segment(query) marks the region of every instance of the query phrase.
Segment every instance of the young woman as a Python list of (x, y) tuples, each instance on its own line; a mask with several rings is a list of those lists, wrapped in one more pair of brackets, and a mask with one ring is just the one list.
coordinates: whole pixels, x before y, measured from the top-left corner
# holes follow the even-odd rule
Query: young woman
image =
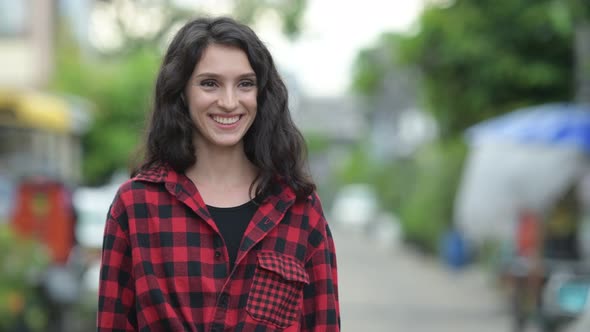
[(314, 185), (307, 175), (304, 140), (292, 122), (287, 105), (287, 91), (266, 48), (251, 29), (228, 18), (195, 19), (181, 28), (169, 46), (156, 82), (154, 107), (147, 137), (145, 159), (129, 181), (122, 185), (112, 205), (106, 222), (99, 293), (98, 331), (189, 331), (210, 332), (233, 331), (339, 331), (340, 325), (335, 249)]

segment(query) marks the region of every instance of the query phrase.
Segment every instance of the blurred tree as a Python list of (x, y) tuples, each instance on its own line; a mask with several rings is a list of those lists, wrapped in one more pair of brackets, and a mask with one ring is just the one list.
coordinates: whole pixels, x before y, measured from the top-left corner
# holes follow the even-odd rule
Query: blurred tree
[[(444, 233), (453, 223), (453, 215), (454, 199), (461, 177), (466, 151), (466, 146), (462, 140), (457, 139), (443, 141), (427, 145), (419, 150), (413, 162), (411, 174), (408, 170), (399, 174), (392, 175), (393, 179), (392, 185), (408, 183), (406, 187), (395, 188), (399, 196), (398, 206), (400, 218), (405, 239), (422, 249), (432, 253), (437, 252), (441, 237)], [(414, 177), (409, 181), (401, 177), (409, 175)], [(402, 164), (397, 167), (409, 167)]]
[[(95, 4), (94, 10), (101, 19), (90, 24), (99, 24), (104, 29), (108, 24), (108, 29), (115, 35), (101, 48), (104, 53), (116, 54), (147, 45), (165, 45), (180, 25), (191, 18), (204, 13), (197, 3), (191, 7), (180, 7), (174, 4), (172, 0), (102, 0)], [(261, 16), (268, 13), (274, 14), (279, 18), (284, 34), (291, 39), (297, 38), (301, 26), (301, 22), (306, 6), (307, 0), (232, 0), (227, 2), (229, 6), (229, 10), (236, 19), (247, 24), (253, 24)]]
[(240, 21), (249, 24), (254, 23), (258, 17), (266, 12), (272, 12), (277, 13), (281, 21), (283, 33), (289, 38), (294, 39), (298, 37), (301, 30), (302, 19), (307, 5), (307, 0), (234, 0), (234, 5), (233, 12), (235, 17)]
[(575, 61), (576, 95), (576, 101), (582, 103), (590, 103), (590, 7), (585, 0), (570, 0), (575, 16), (576, 23), (575, 30)]
[(88, 23), (91, 27), (91, 31), (110, 31), (108, 38), (99, 38), (95, 35), (91, 37), (96, 48), (94, 51), (119, 57), (123, 53), (131, 53), (137, 49), (166, 43), (181, 23), (186, 21), (195, 15), (196, 11), (181, 8), (172, 4), (172, 0), (103, 0), (95, 2), (92, 9), (93, 19)]
[[(426, 107), (437, 117), (443, 138), (459, 134), (467, 127), (482, 120), (524, 105), (572, 99), (574, 92), (573, 68), (574, 70), (573, 39), (576, 21), (588, 17), (590, 3), (584, 0), (454, 0), (434, 3), (425, 10), (418, 21), (419, 32), (403, 36), (390, 34), (385, 36), (375, 48), (362, 51), (357, 60), (354, 88), (362, 93), (370, 93), (381, 85), (383, 69), (402, 64), (420, 69), (422, 90)], [(387, 55), (379, 61), (372, 60), (379, 49)]]
[(357, 56), (353, 68), (353, 89), (361, 94), (374, 97), (382, 93), (385, 87), (387, 74), (392, 71), (394, 72), (399, 70), (400, 62), (397, 58), (397, 46), (402, 35), (394, 33), (383, 33), (375, 47), (362, 49)]
[[(127, 167), (134, 157), (134, 151), (142, 134), (146, 112), (151, 108), (151, 95), (163, 48), (179, 26), (191, 17), (196, 15), (198, 11), (175, 7), (170, 0), (159, 1), (149, 0), (105, 0), (97, 2), (95, 10), (99, 11), (102, 22), (112, 28), (116, 35), (108, 46), (93, 50), (81, 50), (65, 23), (60, 26), (57, 41), (57, 66), (52, 86), (54, 90), (83, 97), (92, 102), (95, 107), (93, 126), (84, 138), (84, 166), (83, 173), (86, 184), (96, 185), (108, 181), (113, 172)], [(237, 18), (246, 22), (253, 22), (264, 11), (273, 11), (283, 18), (284, 31), (291, 37), (296, 36), (306, 2), (305, 0), (290, 1), (256, 0), (235, 0), (230, 2), (233, 6)]]
[(89, 63), (77, 60), (73, 57), (60, 57), (59, 73), (54, 82), (56, 89), (83, 97), (91, 101), (95, 106), (94, 123), (83, 140), (84, 154), (83, 172), (85, 180), (88, 184), (98, 184), (107, 181), (113, 172), (119, 169), (127, 167), (132, 159), (131, 153), (138, 143), (144, 124), (145, 116), (151, 105), (151, 93), (159, 61), (157, 53), (146, 50), (137, 50), (131, 54), (99, 63)]
[[(438, 120), (443, 141), (421, 150), (409, 160), (397, 160), (374, 179), (385, 206), (400, 215), (406, 238), (430, 250), (434, 250), (441, 232), (452, 223), (453, 198), (461, 171), (465, 148), (457, 137), (468, 127), (478, 122), (525, 105), (555, 101), (572, 100), (575, 92), (575, 73), (574, 38), (576, 31), (588, 23), (590, 16), (590, 2), (584, 0), (430, 0), (429, 5), (418, 19), (416, 31), (406, 34), (384, 33), (375, 46), (362, 50), (357, 57), (352, 88), (357, 92), (377, 100), (388, 94), (391, 77), (404, 77), (405, 72), (417, 70), (420, 76), (420, 86), (423, 104)], [(393, 106), (379, 109), (395, 113)]]
[(339, 184), (364, 183), (371, 184), (378, 194), (380, 207), (399, 217), (405, 240), (426, 252), (437, 253), (440, 238), (453, 222), (453, 214), (454, 198), (460, 181), (467, 150), (467, 146), (463, 140), (455, 138), (443, 141), (439, 141), (427, 144), (421, 147), (412, 158), (403, 159), (399, 158), (385, 163), (375, 163), (368, 155), (365, 145), (361, 143), (339, 167), (335, 172), (336, 180)]

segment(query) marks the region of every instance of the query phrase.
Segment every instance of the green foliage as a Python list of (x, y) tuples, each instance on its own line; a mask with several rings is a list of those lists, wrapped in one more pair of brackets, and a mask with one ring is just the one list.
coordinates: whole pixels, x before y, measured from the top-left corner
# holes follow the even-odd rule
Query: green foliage
[[(142, 0), (112, 0), (98, 2), (94, 5), (101, 9), (105, 17), (100, 24), (104, 26), (109, 25), (108, 29), (115, 32), (121, 41), (120, 45), (110, 45), (108, 49), (100, 49), (102, 53), (118, 56), (123, 55), (128, 52), (134, 52), (139, 49), (156, 45), (165, 45), (180, 25), (196, 17), (210, 15), (201, 8), (196, 0), (194, 4), (188, 3), (184, 6), (180, 6), (171, 0), (146, 1)], [(280, 23), (283, 33), (291, 39), (297, 38), (301, 28), (303, 15), (307, 4), (307, 0), (233, 0), (228, 3), (231, 9), (230, 14), (238, 20), (247, 24), (255, 23), (264, 14), (274, 14)], [(148, 29), (141, 27), (142, 22), (154, 18), (154, 12), (160, 13)]]
[(391, 33), (384, 33), (375, 47), (370, 48), (366, 48), (360, 51), (355, 60), (353, 68), (353, 75), (352, 86), (355, 91), (365, 95), (371, 96), (377, 94), (382, 90), (387, 71), (395, 71), (398, 60), (396, 60), (397, 53), (396, 49), (400, 35)]
[(401, 58), (407, 63), (417, 66), (422, 70), (426, 101), (439, 121), (444, 135), (452, 135), (460, 132), (472, 124), (523, 105), (571, 99), (573, 92), (573, 28), (567, 8), (552, 0), (532, 0), (514, 1), (510, 0), (484, 1), (462, 0), (447, 8), (432, 7), (423, 13), (420, 23), (421, 29), (419, 34), (400, 41)]
[(281, 21), (283, 34), (294, 40), (298, 36), (301, 29), (301, 23), (307, 4), (307, 0), (234, 0), (234, 14), (239, 21), (249, 24), (253, 23), (262, 12), (271, 11), (277, 13)]
[(355, 90), (365, 95), (371, 95), (375, 93), (379, 90), (379, 87), (384, 78), (384, 68), (387, 64), (383, 64), (377, 61), (377, 54), (376, 50), (366, 49), (361, 51), (357, 57), (355, 64), (355, 70), (353, 82), (353, 86)]
[(23, 317), (27, 325), (34, 329), (34, 331), (39, 331), (46, 322), (47, 317), (45, 312), (40, 307), (35, 305), (37, 295), (32, 286), (33, 280), (48, 266), (49, 258), (43, 249), (33, 241), (20, 238), (6, 225), (0, 225), (0, 279), (0, 331), (8, 331), (19, 317)]
[(369, 157), (367, 149), (363, 148), (363, 144), (360, 144), (356, 149), (352, 151), (347, 161), (342, 164), (340, 168), (336, 170), (336, 177), (340, 184), (365, 183), (372, 183), (375, 176), (379, 171), (379, 164), (373, 163)]
[(401, 224), (406, 240), (429, 252), (436, 252), (440, 238), (452, 223), (455, 194), (457, 190), (467, 150), (466, 145), (460, 140), (449, 140), (430, 144), (419, 150), (415, 156), (407, 159), (397, 159), (388, 164), (373, 163), (361, 146), (353, 152), (348, 160), (336, 174), (339, 184), (358, 183), (367, 183), (372, 185), (377, 191), (382, 208), (400, 217)]
[(418, 171), (415, 159), (397, 159), (387, 164), (383, 165), (373, 176), (372, 183), (374, 183), (376, 189), (379, 194), (381, 205), (386, 208), (399, 215), (400, 211), (408, 199), (408, 194), (415, 190)]
[(304, 135), (308, 151), (308, 154), (314, 154), (321, 153), (327, 150), (330, 145), (329, 138), (325, 135), (318, 133), (308, 133)]
[(159, 54), (155, 49), (141, 49), (127, 55), (109, 59), (102, 58), (82, 60), (78, 57), (63, 54), (59, 57), (58, 68), (58, 74), (55, 78), (54, 89), (83, 97), (93, 103), (95, 107), (93, 114), (94, 122), (89, 132), (84, 138), (84, 163), (83, 168), (85, 181), (92, 184), (104, 182), (115, 170), (126, 167), (130, 161), (141, 137), (144, 126), (144, 120), (150, 108), (154, 81), (160, 59)]
[[(414, 165), (415, 171), (411, 186), (398, 188), (400, 199), (400, 215), (405, 236), (410, 241), (429, 251), (436, 251), (441, 235), (452, 223), (455, 194), (459, 185), (460, 177), (466, 152), (466, 146), (460, 141), (450, 141), (442, 143), (437, 143), (426, 147), (417, 154)], [(401, 173), (395, 177), (405, 176)]]
[[(588, 14), (590, 5), (587, 1), (567, 0), (457, 0), (445, 7), (431, 6), (424, 11), (418, 22), (419, 29), (417, 33), (403, 36), (385, 35), (376, 47), (362, 52), (358, 57), (354, 85), (355, 90), (368, 95), (379, 87), (383, 71), (400, 66), (406, 66), (419, 69), (422, 75), (422, 89), (425, 105), (437, 117), (443, 137), (452, 137), (475, 123), (525, 105), (572, 99), (574, 91), (573, 66), (573, 38), (576, 21)], [(379, 62), (374, 60), (376, 53), (386, 53)]]

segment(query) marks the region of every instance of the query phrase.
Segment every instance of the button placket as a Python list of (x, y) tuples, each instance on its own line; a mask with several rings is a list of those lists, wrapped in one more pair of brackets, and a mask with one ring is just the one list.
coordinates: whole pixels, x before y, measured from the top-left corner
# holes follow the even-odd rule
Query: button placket
[(216, 249), (220, 248), (221, 246), (222, 248), (223, 242), (220, 236), (215, 236), (214, 241), (214, 245)]
[(222, 293), (220, 296), (219, 300), (219, 304), (221, 308), (227, 309), (229, 304), (229, 297), (226, 293)]
[(216, 261), (218, 261), (222, 260), (224, 256), (223, 253), (223, 241), (220, 236), (216, 235), (213, 241), (214, 247), (214, 257)]

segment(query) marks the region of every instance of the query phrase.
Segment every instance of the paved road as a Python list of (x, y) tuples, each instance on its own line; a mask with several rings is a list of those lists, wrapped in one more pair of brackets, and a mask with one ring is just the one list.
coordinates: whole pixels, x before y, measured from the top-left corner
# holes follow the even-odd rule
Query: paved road
[(342, 326), (343, 332), (392, 332), (397, 331), (408, 332), (500, 332), (509, 331), (508, 317), (503, 307), (503, 301), (499, 294), (492, 289), (488, 276), (480, 270), (473, 268), (461, 273), (456, 273), (448, 270), (435, 261), (402, 249), (380, 248), (376, 242), (360, 235), (335, 229), (334, 233), (339, 261), (339, 268)]

